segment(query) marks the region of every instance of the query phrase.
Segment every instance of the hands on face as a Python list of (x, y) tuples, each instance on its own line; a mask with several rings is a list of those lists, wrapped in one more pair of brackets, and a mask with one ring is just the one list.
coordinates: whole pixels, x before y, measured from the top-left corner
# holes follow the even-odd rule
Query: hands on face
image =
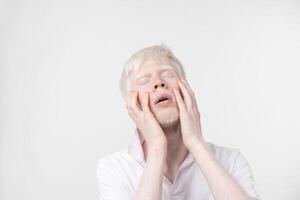
[[(180, 119), (182, 136), (184, 145), (189, 149), (196, 140), (202, 142), (203, 142), (202, 129), (201, 131), (200, 115), (195, 97), (193, 92), (185, 79), (181, 79), (177, 81), (177, 87), (173, 88), (173, 90), (179, 111), (179, 115)], [(150, 109), (149, 101), (149, 93), (140, 93), (137, 91), (131, 91), (128, 96), (127, 105), (128, 113), (135, 123), (137, 127), (141, 132), (145, 140), (149, 146), (155, 146), (160, 145), (166, 146), (167, 142), (164, 134), (162, 129)], [(139, 95), (141, 95), (141, 105), (139, 105), (138, 98)], [(183, 95), (181, 97), (180, 91)]]
[[(149, 93), (140, 93), (137, 91), (130, 91), (130, 94), (128, 95), (127, 106), (128, 113), (135, 123), (138, 129), (139, 129), (149, 148), (157, 148), (162, 147), (166, 149), (167, 143), (166, 138), (164, 134), (162, 129), (150, 109), (149, 102)], [(141, 95), (141, 106), (138, 101), (138, 96)]]
[[(177, 81), (177, 83), (179, 87), (177, 88), (173, 88), (179, 112), (181, 127), (182, 136), (184, 145), (189, 149), (190, 149), (195, 141), (197, 141), (204, 142), (204, 141), (201, 128), (200, 115), (195, 97), (193, 92), (185, 79), (181, 79)], [(183, 98), (181, 97), (180, 92), (181, 91), (183, 95)]]

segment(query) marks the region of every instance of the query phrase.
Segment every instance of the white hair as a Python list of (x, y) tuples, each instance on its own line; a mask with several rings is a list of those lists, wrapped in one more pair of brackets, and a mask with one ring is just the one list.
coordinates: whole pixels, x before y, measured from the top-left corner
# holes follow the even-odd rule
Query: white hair
[(143, 64), (145, 62), (148, 60), (153, 60), (156, 62), (162, 61), (162, 59), (169, 58), (172, 62), (172, 66), (176, 69), (180, 76), (185, 76), (185, 72), (183, 67), (179, 60), (177, 59), (171, 51), (166, 45), (162, 44), (160, 45), (156, 45), (144, 48), (138, 51), (132, 55), (126, 63), (123, 70), (120, 81), (120, 87), (121, 93), (124, 99), (126, 99), (128, 91), (130, 87), (129, 78), (133, 71), (135, 71), (139, 69)]

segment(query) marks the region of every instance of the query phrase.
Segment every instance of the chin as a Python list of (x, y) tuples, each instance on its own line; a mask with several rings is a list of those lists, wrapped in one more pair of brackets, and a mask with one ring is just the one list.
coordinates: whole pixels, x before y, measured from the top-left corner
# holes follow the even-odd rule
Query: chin
[(177, 108), (170, 108), (162, 110), (161, 110), (155, 113), (156, 118), (158, 122), (163, 128), (172, 126), (177, 123), (179, 119), (179, 115), (178, 110)]

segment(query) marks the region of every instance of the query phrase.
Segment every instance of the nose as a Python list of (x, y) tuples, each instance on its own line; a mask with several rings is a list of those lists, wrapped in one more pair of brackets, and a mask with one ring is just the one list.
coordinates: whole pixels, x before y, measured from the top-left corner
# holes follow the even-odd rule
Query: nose
[(156, 90), (160, 87), (166, 89), (167, 89), (167, 87), (165, 83), (161, 82), (157, 83), (154, 85), (154, 90)]

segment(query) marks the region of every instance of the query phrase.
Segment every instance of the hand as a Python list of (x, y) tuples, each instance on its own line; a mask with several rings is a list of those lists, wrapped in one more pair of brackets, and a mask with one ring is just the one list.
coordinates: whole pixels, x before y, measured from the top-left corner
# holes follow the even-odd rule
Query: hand
[[(179, 111), (180, 120), (182, 136), (184, 145), (190, 150), (190, 148), (196, 143), (194, 142), (199, 142), (203, 143), (204, 141), (201, 128), (200, 117), (200, 112), (199, 114), (197, 103), (193, 92), (185, 79), (181, 79), (177, 81), (178, 87), (174, 88), (173, 89), (177, 103), (177, 104)], [(180, 91), (182, 92), (183, 98), (181, 96)]]
[(163, 131), (152, 112), (150, 111), (149, 102), (149, 92), (141, 94), (141, 106), (138, 102), (139, 91), (130, 91), (129, 96), (127, 100), (127, 109), (130, 116), (133, 120), (141, 133), (146, 143), (150, 150), (152, 149), (150, 148), (162, 148), (166, 149), (167, 143), (167, 141), (165, 135)]

